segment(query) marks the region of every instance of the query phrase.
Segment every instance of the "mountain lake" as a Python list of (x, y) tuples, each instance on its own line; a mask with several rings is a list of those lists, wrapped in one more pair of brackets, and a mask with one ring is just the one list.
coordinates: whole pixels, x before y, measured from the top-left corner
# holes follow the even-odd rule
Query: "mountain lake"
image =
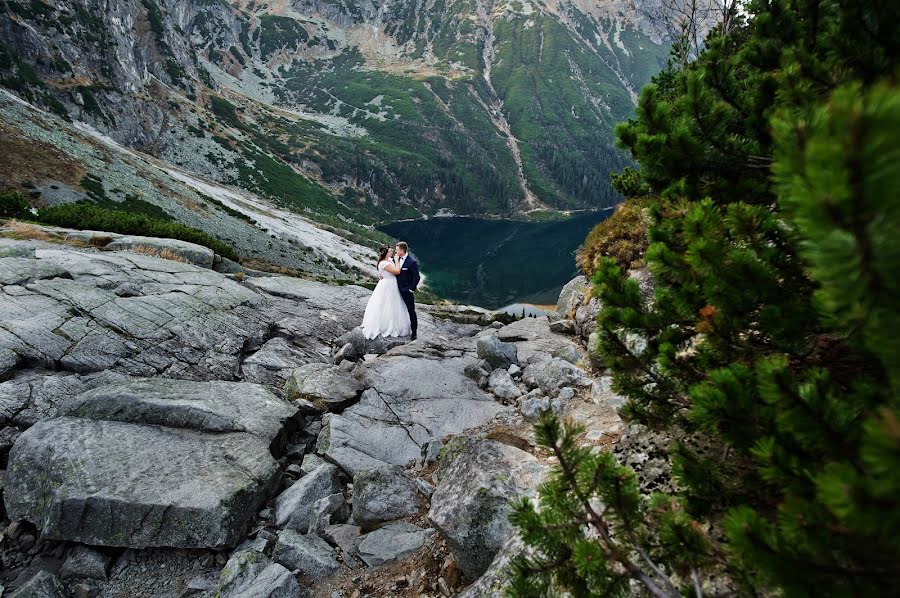
[(566, 219), (541, 222), (463, 217), (443, 217), (395, 222), (379, 227), (383, 232), (409, 243), (411, 252), (417, 259), (428, 286), (438, 295), (460, 303), (520, 313), (530, 305), (555, 305), (561, 287), (579, 273), (575, 263), (575, 252), (593, 227), (613, 212), (607, 211), (579, 213)]

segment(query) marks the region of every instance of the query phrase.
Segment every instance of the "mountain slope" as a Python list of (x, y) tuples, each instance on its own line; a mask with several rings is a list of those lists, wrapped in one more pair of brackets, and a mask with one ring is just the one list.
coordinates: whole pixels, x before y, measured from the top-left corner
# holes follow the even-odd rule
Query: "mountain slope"
[(660, 38), (633, 8), (615, 3), (601, 5), (583, 0), (388, 0), (382, 3), (354, 0), (239, 1), (209, 0), (150, 0), (51, 2), (41, 0), (3, 0), (0, 18), (0, 83), (22, 97), (71, 120), (84, 121), (124, 145), (145, 152), (195, 174), (270, 198), (278, 205), (337, 228), (442, 211), (473, 214), (514, 214), (538, 209), (604, 208), (619, 199), (607, 184), (607, 174), (625, 161), (611, 146), (613, 124), (631, 114), (635, 91), (658, 69), (667, 51)]

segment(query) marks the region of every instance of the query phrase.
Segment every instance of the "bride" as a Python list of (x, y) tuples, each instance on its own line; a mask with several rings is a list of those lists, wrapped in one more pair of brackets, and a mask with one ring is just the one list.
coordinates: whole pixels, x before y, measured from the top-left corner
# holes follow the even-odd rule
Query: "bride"
[(366, 339), (371, 340), (380, 336), (389, 337), (410, 336), (411, 330), (410, 316), (399, 291), (397, 279), (400, 270), (392, 259), (393, 250), (389, 247), (384, 247), (380, 250), (377, 265), (381, 280), (377, 284), (368, 302), (363, 319), (362, 329)]

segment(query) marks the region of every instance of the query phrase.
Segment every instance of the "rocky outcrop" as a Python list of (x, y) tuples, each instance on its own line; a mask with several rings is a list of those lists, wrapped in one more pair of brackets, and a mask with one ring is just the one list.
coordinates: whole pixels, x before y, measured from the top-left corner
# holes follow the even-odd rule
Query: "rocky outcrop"
[(329, 414), (323, 420), (323, 427), (316, 450), (351, 474), (389, 464), (404, 465), (419, 459), (423, 446), (432, 440), (460, 433), (489, 421), (504, 408), (463, 373), (464, 369), (476, 360), (459, 352), (454, 357), (452, 351), (441, 359), (430, 358), (427, 348), (411, 348), (407, 355), (387, 355), (362, 366), (358, 374), (360, 381), (368, 388), (357, 403), (340, 414)]
[(446, 456), (436, 473), (439, 482), (434, 492), (428, 518), (446, 540), (464, 575), (470, 580), (475, 580), (485, 572), (502, 546), (515, 533), (508, 517), (512, 509), (511, 501), (523, 496), (534, 496), (546, 468), (533, 456), (517, 448), (494, 441), (471, 438), (458, 438), (446, 447)]
[(317, 363), (313, 363), (302, 366), (294, 371), (288, 379), (285, 385), (285, 393), (289, 399), (308, 401), (320, 411), (339, 411), (356, 401), (364, 386), (349, 373), (335, 366)]
[[(42, 536), (108, 546), (222, 547), (238, 543), (250, 524), (243, 513), (256, 511), (271, 492), (279, 471), (269, 449), (297, 411), (266, 391), (253, 385), (219, 383), (215, 384), (157, 380), (135, 382), (119, 387), (105, 387), (74, 399), (62, 409), (69, 416), (43, 421), (25, 431), (11, 450), (4, 497), (11, 519), (27, 519), (42, 529)], [(218, 389), (217, 395), (205, 394)]]
[(140, 236), (122, 236), (112, 240), (105, 248), (112, 251), (128, 250), (146, 253), (157, 254), (163, 257), (175, 258), (182, 261), (206, 268), (213, 268), (215, 254), (210, 248), (179, 240)]
[(355, 544), (359, 557), (370, 567), (378, 567), (413, 554), (427, 542), (434, 534), (434, 529), (424, 529), (406, 522), (394, 522), (386, 525), (374, 531), (359, 537)]

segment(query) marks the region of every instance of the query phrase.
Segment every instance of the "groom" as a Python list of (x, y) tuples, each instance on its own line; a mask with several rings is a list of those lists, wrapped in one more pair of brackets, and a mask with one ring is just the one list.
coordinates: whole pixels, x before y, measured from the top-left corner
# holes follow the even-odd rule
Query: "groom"
[(401, 271), (397, 277), (399, 290), (409, 313), (411, 328), (411, 340), (416, 340), (417, 336), (417, 317), (415, 309), (415, 302), (414, 293), (420, 281), (419, 267), (416, 261), (408, 252), (408, 243), (401, 241), (396, 244), (396, 253), (398, 257), (398, 267)]

